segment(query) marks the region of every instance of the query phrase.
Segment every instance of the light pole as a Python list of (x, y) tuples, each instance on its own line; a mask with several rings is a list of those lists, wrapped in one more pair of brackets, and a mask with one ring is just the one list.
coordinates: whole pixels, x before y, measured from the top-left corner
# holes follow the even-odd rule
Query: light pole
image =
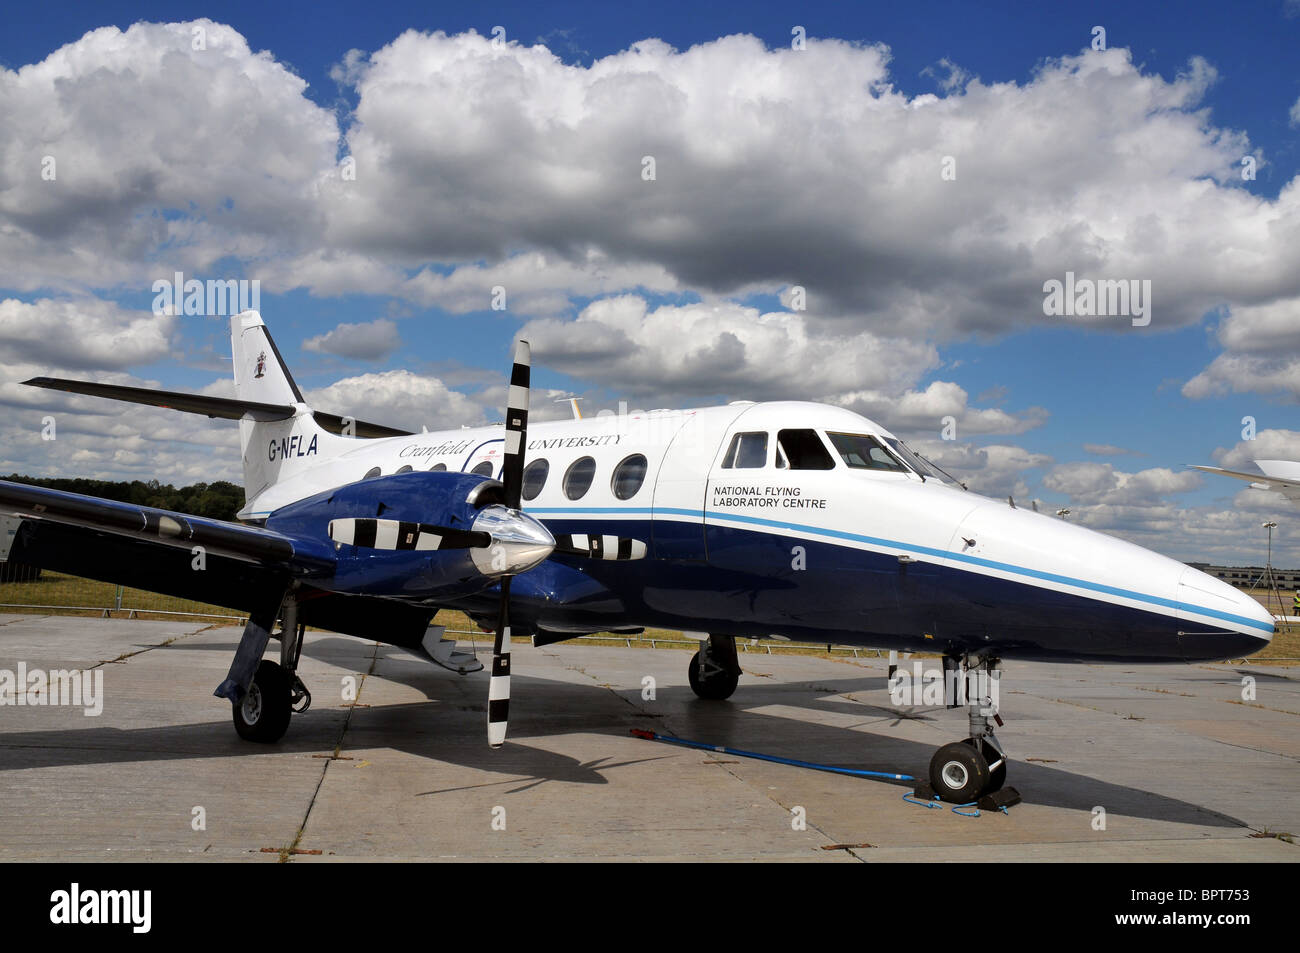
[(1261, 527), (1266, 529), (1268, 536), (1266, 565), (1260, 575), (1252, 585), (1249, 591), (1253, 593), (1256, 587), (1262, 582), (1266, 588), (1265, 607), (1269, 606), (1267, 600), (1269, 592), (1276, 596), (1278, 607), (1278, 615), (1282, 617), (1286, 614), (1276, 580), (1271, 567), (1271, 539), (1272, 531), (1278, 524), (1274, 521), (1270, 520), (1261, 523)]

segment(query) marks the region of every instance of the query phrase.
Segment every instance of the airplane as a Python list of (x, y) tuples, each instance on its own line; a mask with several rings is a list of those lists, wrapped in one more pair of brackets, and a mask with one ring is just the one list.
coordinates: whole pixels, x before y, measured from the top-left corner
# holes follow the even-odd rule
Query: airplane
[[(238, 420), (247, 502), (233, 523), (0, 481), (0, 513), (21, 517), (11, 558), (53, 570), (231, 607), (249, 616), (226, 678), (213, 693), (231, 701), (236, 732), (254, 742), (275, 742), (311, 698), (296, 671), (306, 625), (400, 646), (467, 675), (478, 666), (429, 623), (438, 609), (460, 609), (495, 636), (488, 690), (488, 742), (503, 744), (508, 720), (511, 635), (525, 635), (541, 646), (589, 633), (658, 627), (689, 632), (701, 641), (686, 674), (698, 698), (721, 703), (739, 686), (738, 638), (767, 637), (941, 655), (950, 672), (997, 679), (1003, 659), (1125, 663), (1200, 662), (1242, 657), (1267, 646), (1274, 632), (1273, 618), (1249, 596), (1182, 563), (1098, 532), (968, 491), (877, 423), (846, 409), (814, 402), (776, 401), (528, 423), (530, 349), (516, 341), (505, 424), (417, 434), (310, 409), (257, 311), (231, 318), (235, 399), (41, 377), (27, 385)], [(942, 800), (964, 804), (1003, 788), (1008, 757), (994, 730), (1003, 723), (988, 693), (965, 694), (955, 677), (944, 689), (949, 707), (968, 704), (969, 737), (939, 747), (929, 765), (930, 784)], [(280, 641), (279, 661), (264, 657), (272, 634)]]
[(1211, 466), (1191, 465), (1191, 468), (1247, 481), (1253, 489), (1272, 490), (1279, 492), (1291, 502), (1300, 504), (1300, 462), (1276, 460), (1255, 460), (1255, 464), (1260, 468), (1262, 474), (1231, 470)]

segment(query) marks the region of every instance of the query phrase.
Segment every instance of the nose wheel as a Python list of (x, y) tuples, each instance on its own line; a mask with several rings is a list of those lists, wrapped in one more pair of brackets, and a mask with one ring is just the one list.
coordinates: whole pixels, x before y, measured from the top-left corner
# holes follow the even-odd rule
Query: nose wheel
[(962, 663), (966, 672), (982, 673), (984, 677), (973, 679), (976, 691), (969, 691), (971, 681), (963, 680), (967, 692), (969, 738), (941, 746), (932, 757), (929, 768), (929, 790), (917, 790), (928, 798), (936, 796), (949, 803), (962, 804), (978, 803), (983, 808), (991, 809), (1019, 803), (1020, 797), (1013, 787), (1004, 789), (1007, 773), (1007, 756), (994, 733), (994, 727), (1002, 725), (997, 706), (997, 683), (1000, 661), (992, 658), (978, 659), (967, 658)]
[(965, 804), (1001, 790), (1006, 781), (1006, 758), (981, 739), (967, 739), (943, 745), (932, 758), (929, 771), (930, 786), (940, 798), (951, 803)]

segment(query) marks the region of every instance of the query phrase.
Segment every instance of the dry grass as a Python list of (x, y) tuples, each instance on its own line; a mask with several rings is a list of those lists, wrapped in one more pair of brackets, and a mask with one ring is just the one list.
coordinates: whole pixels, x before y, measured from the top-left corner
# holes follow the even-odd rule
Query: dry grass
[(140, 618), (168, 618), (163, 613), (188, 613), (236, 618), (241, 616), (234, 610), (123, 586), (119, 603), (117, 585), (52, 572), (44, 571), (37, 582), (0, 582), (0, 611), (21, 612), (24, 606), (40, 607), (30, 611), (90, 617), (101, 617), (105, 608), (110, 609), (112, 617), (125, 617), (134, 609)]

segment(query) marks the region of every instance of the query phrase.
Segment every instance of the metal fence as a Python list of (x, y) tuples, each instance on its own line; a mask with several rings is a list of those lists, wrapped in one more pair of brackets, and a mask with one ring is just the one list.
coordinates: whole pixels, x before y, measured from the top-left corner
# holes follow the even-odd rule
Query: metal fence
[(148, 618), (188, 617), (241, 622), (247, 617), (227, 608), (12, 563), (0, 563), (0, 611), (19, 612), (61, 613), (103, 617)]

